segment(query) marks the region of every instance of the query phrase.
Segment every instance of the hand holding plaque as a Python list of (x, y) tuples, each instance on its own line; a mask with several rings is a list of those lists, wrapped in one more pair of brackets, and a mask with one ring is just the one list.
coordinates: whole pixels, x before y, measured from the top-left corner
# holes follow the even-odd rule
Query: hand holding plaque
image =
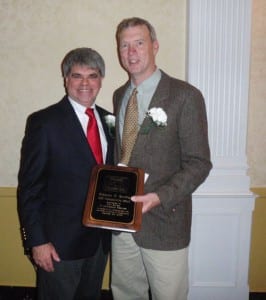
[(92, 171), (91, 178), (89, 185), (89, 190), (83, 217), (83, 225), (90, 227), (96, 227), (115, 230), (131, 232), (135, 232), (139, 230), (141, 226), (142, 214), (142, 203), (135, 203), (131, 201), (131, 196), (136, 195), (142, 195), (144, 191), (144, 173), (142, 169), (127, 167), (104, 165), (96, 165)]

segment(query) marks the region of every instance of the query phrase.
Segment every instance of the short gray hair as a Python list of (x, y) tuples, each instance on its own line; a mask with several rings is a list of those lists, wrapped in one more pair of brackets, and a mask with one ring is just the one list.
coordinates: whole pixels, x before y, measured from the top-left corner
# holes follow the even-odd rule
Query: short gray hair
[(119, 23), (117, 27), (116, 34), (117, 43), (119, 44), (119, 40), (121, 32), (126, 29), (130, 27), (140, 26), (142, 25), (146, 26), (149, 32), (152, 42), (156, 41), (157, 39), (156, 32), (154, 28), (147, 20), (141, 18), (135, 17), (131, 17), (133, 18), (128, 18), (123, 20)]
[(91, 48), (81, 47), (83, 48), (78, 48), (74, 49), (67, 53), (63, 60), (61, 65), (63, 76), (64, 78), (68, 76), (70, 74), (71, 70), (74, 65), (84, 65), (94, 69), (97, 69), (102, 77), (106, 76), (105, 75), (105, 63), (101, 55), (96, 51)]

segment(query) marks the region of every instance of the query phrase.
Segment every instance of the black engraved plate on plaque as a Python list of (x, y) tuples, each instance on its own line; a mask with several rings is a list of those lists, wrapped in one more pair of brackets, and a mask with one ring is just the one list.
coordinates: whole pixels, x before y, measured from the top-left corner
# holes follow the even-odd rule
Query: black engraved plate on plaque
[(131, 196), (136, 195), (143, 194), (144, 178), (143, 172), (141, 169), (126, 167), (122, 167), (103, 165), (97, 165), (94, 169), (90, 183), (88, 197), (84, 213), (83, 222), (84, 226), (100, 227), (109, 229), (134, 232), (140, 229), (142, 212), (141, 214), (142, 204), (140, 203), (135, 203), (130, 200)]

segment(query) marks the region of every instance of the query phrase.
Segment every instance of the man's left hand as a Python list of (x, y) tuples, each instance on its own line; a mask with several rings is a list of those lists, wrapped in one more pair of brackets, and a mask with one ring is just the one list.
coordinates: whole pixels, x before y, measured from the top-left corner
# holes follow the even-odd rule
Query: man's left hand
[(152, 209), (152, 208), (157, 206), (160, 205), (160, 200), (157, 194), (155, 193), (150, 193), (143, 195), (139, 196), (135, 196), (131, 197), (131, 200), (134, 202), (143, 202), (142, 213), (145, 213)]

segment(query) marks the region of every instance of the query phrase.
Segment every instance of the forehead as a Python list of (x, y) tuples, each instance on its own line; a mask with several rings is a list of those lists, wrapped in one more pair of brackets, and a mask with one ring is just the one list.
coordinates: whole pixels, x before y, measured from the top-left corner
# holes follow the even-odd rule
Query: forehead
[(137, 25), (135, 26), (129, 27), (122, 30), (120, 34), (120, 41), (124, 41), (129, 39), (142, 38), (146, 38), (150, 36), (149, 30), (148, 29), (146, 25)]
[(76, 64), (72, 66), (71, 69), (70, 73), (88, 74), (92, 74), (95, 73), (99, 74), (99, 70), (95, 68), (92, 68), (87, 65), (84, 65)]

